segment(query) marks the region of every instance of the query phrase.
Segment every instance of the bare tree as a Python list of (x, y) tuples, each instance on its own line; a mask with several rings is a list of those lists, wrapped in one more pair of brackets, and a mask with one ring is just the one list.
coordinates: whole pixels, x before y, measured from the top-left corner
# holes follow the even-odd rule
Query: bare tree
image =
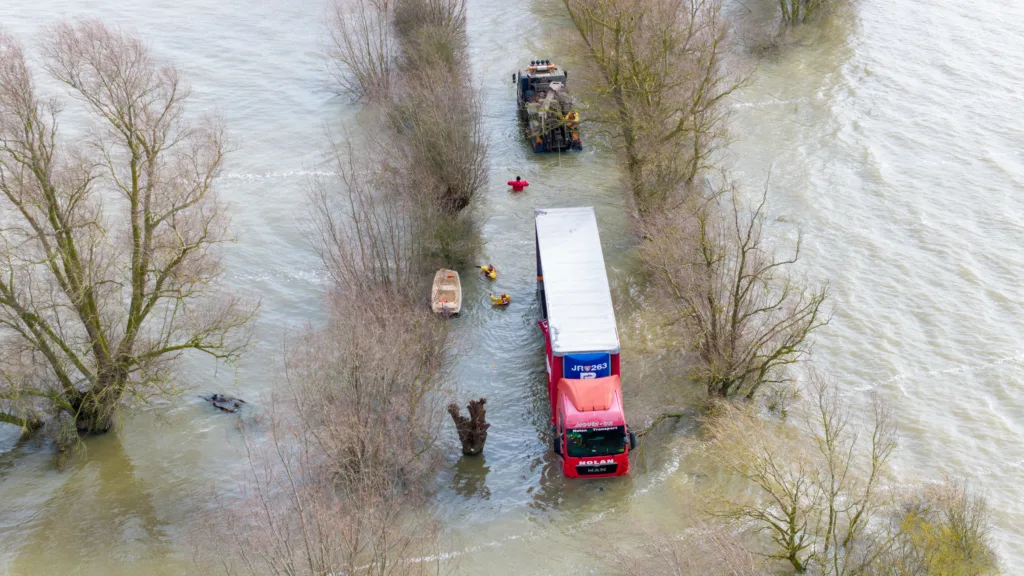
[[(310, 431), (274, 419), (270, 425), (269, 445), (265, 448), (248, 435), (246, 447), (250, 465), (246, 479), (241, 483), (239, 499), (221, 499), (217, 518), (207, 521), (197, 545), (197, 563), (203, 573), (260, 576), (316, 576), (363, 573), (376, 576), (445, 574), (451, 571), (445, 563), (420, 560), (436, 551), (439, 531), (432, 519), (406, 514), (407, 508), (419, 501), (419, 497), (406, 492), (394, 481), (382, 476), (367, 476), (360, 485), (339, 487), (330, 477), (331, 469), (321, 466), (321, 457), (311, 445)], [(217, 542), (217, 548), (211, 549), (209, 542)]]
[(781, 258), (765, 242), (762, 233), (767, 186), (762, 197), (749, 216), (745, 214), (733, 187), (709, 199), (693, 199), (650, 219), (644, 229), (647, 239), (640, 251), (655, 288), (670, 309), (672, 320), (696, 341), (698, 362), (694, 376), (706, 384), (710, 395), (724, 398), (736, 396), (752, 398), (763, 384), (785, 382), (788, 377), (784, 369), (808, 353), (808, 335), (830, 321), (823, 307), (828, 294), (827, 284), (809, 292), (786, 271), (799, 257), (801, 242), (799, 237), (791, 255)]
[[(825, 574), (839, 575), (865, 573), (891, 544), (886, 535), (873, 530), (870, 524), (887, 503), (881, 493), (883, 475), (897, 445), (896, 423), (888, 407), (875, 396), (872, 400), (870, 437), (865, 448), (858, 446), (859, 433), (851, 419), (851, 412), (839, 394), (836, 384), (819, 375), (812, 380), (813, 397), (816, 401), (812, 417), (816, 431), (812, 436), (820, 466), (815, 482), (824, 502), (814, 530), (821, 540), (816, 559)], [(854, 456), (860, 447), (865, 453), (859, 457)]]
[[(377, 467), (391, 461), (393, 474), (410, 477), (409, 464), (400, 457), (405, 446), (416, 461), (432, 447), (445, 413), (443, 386), (448, 351), (447, 324), (433, 316), (423, 304), (429, 279), (421, 270), (423, 248), (417, 237), (418, 218), (410, 213), (419, 206), (408, 201), (400, 166), (374, 163), (385, 157), (372, 145), (368, 156), (355, 156), (351, 148), (334, 148), (334, 157), (341, 175), (337, 182), (317, 181), (312, 188), (313, 243), (335, 281), (329, 300), (332, 322), (315, 336), (305, 339), (290, 359), (290, 374), (307, 369), (296, 381), (303, 383), (295, 405), (303, 422), (329, 431), (318, 435), (322, 451), (334, 459), (352, 450), (345, 442), (358, 443), (356, 462), (371, 457)], [(384, 429), (399, 434), (391, 438)], [(349, 430), (369, 430), (352, 434)], [(338, 469), (348, 468), (339, 461)]]
[(433, 206), (442, 216), (454, 216), (468, 207), (473, 197), (487, 184), (487, 141), (480, 121), (481, 115), (477, 90), (469, 86), (453, 87), (452, 80), (444, 69), (431, 68), (407, 76), (405, 84), (387, 112), (394, 130), (394, 147), (402, 152), (403, 163), (412, 179), (413, 192), (427, 200), (426, 206)]
[(303, 341), (292, 356), (289, 377), (302, 385), (296, 396), (298, 417), (317, 431), (317, 443), (322, 453), (328, 455), (341, 480), (356, 482), (363, 469), (382, 470), (408, 484), (413, 484), (432, 468), (440, 428), (445, 420), (448, 395), (445, 388), (446, 358), (449, 346), (447, 324), (433, 316), (426, 307), (412, 305), (386, 294), (356, 298), (339, 292), (332, 300), (331, 323), (323, 332)]
[(839, 394), (835, 383), (816, 374), (810, 386), (812, 403), (804, 423), (811, 440), (806, 440), (803, 432), (787, 425), (760, 419), (750, 408), (724, 403), (718, 404), (708, 426), (712, 436), (711, 455), (726, 469), (738, 475), (757, 489), (757, 500), (749, 504), (719, 498), (714, 514), (744, 522), (750, 522), (769, 535), (773, 545), (770, 557), (790, 563), (798, 573), (813, 567), (820, 573), (833, 575), (866, 574), (890, 548), (892, 539), (876, 525), (886, 511), (887, 501), (881, 494), (884, 472), (896, 446), (896, 431), (894, 421), (888, 409), (876, 399), (872, 403), (872, 419), (869, 438), (862, 440), (852, 421), (851, 411)]
[[(362, 191), (350, 194), (348, 211), (374, 203), (398, 203), (392, 210), (378, 210), (378, 216), (389, 211), (387, 227), (401, 227), (402, 234), (394, 239), (415, 249), (406, 259), (424, 269), (434, 265), (456, 267), (467, 263), (479, 245), (475, 223), (466, 212), (473, 198), (487, 183), (487, 142), (482, 129), (479, 93), (470, 80), (466, 62), (465, 0), (401, 0), (393, 3), (380, 0), (352, 0), (357, 4), (338, 4), (333, 25), (335, 59), (343, 64), (344, 74), (338, 81), (352, 91), (365, 91), (367, 84), (387, 84), (387, 89), (375, 91), (381, 123), (369, 131), (366, 160), (352, 163), (353, 150), (334, 150), (345, 175), (343, 186), (358, 186)], [(337, 233), (337, 222), (320, 219), (329, 228), (318, 233)], [(326, 196), (321, 192), (314, 202), (322, 216)], [(380, 262), (395, 273), (410, 278), (403, 267), (390, 268), (390, 263)], [(381, 64), (388, 60), (386, 76)], [(335, 218), (346, 212), (334, 210)], [(374, 225), (375, 220), (366, 220), (365, 225)]]
[(392, 27), (394, 15), (394, 2), (387, 0), (334, 0), (331, 7), (328, 24), (329, 40), (326, 48), (331, 76), (341, 91), (371, 101), (379, 101), (388, 97), (395, 79), (398, 51)]
[[(289, 390), (286, 395), (297, 392), (299, 397), (270, 402), (275, 411), (271, 416), (266, 444), (248, 431), (244, 441), (250, 468), (240, 485), (241, 498), (221, 501), (219, 520), (215, 521), (218, 549), (201, 551), (215, 554), (224, 574), (311, 576), (362, 573), (378, 575), (445, 574), (443, 565), (416, 560), (437, 550), (438, 530), (432, 518), (414, 511), (422, 501), (422, 492), (406, 483), (420, 480), (414, 476), (395, 475), (395, 466), (386, 465), (374, 452), (382, 447), (371, 437), (359, 439), (356, 435), (372, 432), (365, 428), (344, 429), (352, 422), (349, 411), (337, 405), (320, 407), (317, 411), (345, 417), (344, 424), (335, 425), (319, 421), (311, 425), (297, 419), (297, 413), (280, 408), (296, 401), (315, 400), (300, 390)], [(325, 442), (342, 450), (342, 454), (324, 453)], [(395, 446), (395, 458), (410, 456)], [(361, 452), (369, 443), (377, 446)], [(230, 546), (223, 546), (225, 533)]]
[(338, 177), (318, 177), (310, 187), (311, 215), (311, 243), (318, 252), (339, 289), (350, 295), (371, 294), (387, 291), (405, 301), (416, 298), (416, 289), (426, 281), (417, 281), (422, 274), (423, 248), (416, 235), (416, 216), (419, 206), (404, 187), (407, 176), (401, 166), (384, 152), (389, 148), (369, 136), (365, 149), (369, 152), (363, 156), (358, 155), (350, 144), (332, 144), (331, 155)]
[(429, 512), (419, 509), (441, 457), (440, 431), (449, 397), (445, 386), (446, 326), (424, 308), (413, 306), (388, 289), (351, 298), (340, 286), (331, 293), (328, 324), (292, 342), (282, 385), (270, 404), (269, 438), (248, 431), (244, 440), (250, 467), (240, 485), (241, 499), (222, 502), (223, 523), (215, 529), (232, 537), (230, 548), (217, 551), (227, 574), (310, 576), (363, 573), (381, 576), (448, 573), (451, 563), (417, 559), (437, 552), (438, 530)]
[(583, 77), (583, 85), (592, 102), (585, 119), (609, 133), (620, 147), (633, 198), (642, 213), (655, 212), (680, 186), (691, 187), (700, 173), (711, 166), (712, 155), (724, 142), (727, 111), (722, 101), (746, 83), (746, 76), (732, 73), (725, 67), (726, 29), (719, 0), (563, 0), (588, 56), (590, 70)]
[(322, 574), (366, 572), (379, 575), (444, 573), (451, 567), (446, 561), (422, 562), (413, 557), (432, 551), (438, 534), (429, 515), (418, 509), (439, 457), (440, 431), (449, 397), (445, 384), (448, 351), (447, 326), (422, 305), (425, 270), (439, 245), (454, 240), (442, 236), (466, 223), (462, 213), (482, 183), (485, 153), (473, 89), (451, 90), (463, 74), (464, 3), (446, 0), (403, 0), (391, 6), (396, 35), (401, 44), (402, 66), (394, 69), (383, 105), (382, 129), (368, 136), (362, 155), (349, 146), (335, 145), (332, 156), (341, 178), (316, 180), (312, 189), (312, 241), (336, 283), (330, 293), (330, 321), (323, 329), (307, 333), (287, 360), (286, 389), (286, 410), (273, 426), (271, 451), (249, 458), (255, 465), (245, 484), (251, 497), (241, 505), (243, 517), (231, 516), (236, 549), (226, 570), (247, 574)]
[(482, 114), (478, 89), (474, 87), (465, 64), (468, 49), (465, 32), (465, 0), (401, 0), (396, 7), (396, 27), (400, 32), (403, 49), (402, 82), (385, 111), (394, 136), (393, 147), (402, 151), (404, 167), (414, 180), (410, 186), (428, 201), (423, 205), (443, 216), (454, 216), (468, 207), (474, 195), (486, 185), (486, 167), (487, 144), (480, 120)]
[(62, 139), (58, 130), (59, 101), (38, 96), (20, 44), (0, 35), (0, 184), (3, 233), (0, 248), (0, 333), (6, 346), (1, 368), (5, 387), (0, 390), (0, 421), (33, 427), (49, 412), (82, 434), (109, 430), (122, 403), (169, 390), (172, 361), (187, 351), (201, 352), (224, 362), (236, 359), (246, 341), (244, 329), (255, 307), (219, 291), (218, 246), (226, 240), (227, 219), (213, 189), (225, 155), (224, 129), (213, 120), (192, 121), (184, 114), (189, 91), (174, 68), (156, 63), (140, 39), (92, 21), (49, 27), (43, 36), (46, 72), (65, 85), (96, 121), (90, 135), (72, 143)]
[(436, 551), (438, 531), (429, 511), (420, 509), (441, 455), (440, 433), (450, 395), (445, 385), (449, 343), (446, 323), (432, 315), (422, 303), (417, 216), (400, 165), (381, 153), (380, 142), (371, 139), (367, 156), (356, 155), (350, 147), (335, 146), (333, 153), (340, 179), (315, 181), (312, 190), (312, 241), (335, 281), (329, 292), (329, 321), (322, 329), (307, 331), (287, 355), (283, 393), (274, 399), (269, 448), (260, 450), (255, 436), (246, 436), (251, 471), (242, 483), (246, 498), (223, 506), (234, 545), (222, 566), (228, 574), (278, 574), (320, 576), (333, 573), (391, 575), (448, 573), (450, 562), (420, 560)]
[[(229, 574), (321, 574), (366, 572), (380, 576), (448, 573), (450, 566), (439, 561), (423, 562), (415, 558), (435, 551), (437, 532), (432, 519), (416, 510), (438, 461), (440, 432), (448, 396), (444, 386), (448, 342), (446, 325), (416, 303), (386, 268), (409, 257), (404, 243), (394, 243), (393, 235), (402, 231), (401, 219), (389, 220), (390, 209), (379, 203), (360, 204), (361, 184), (354, 185), (354, 211), (347, 216), (360, 235), (332, 234), (321, 237), (321, 251), (337, 282), (330, 300), (330, 322), (323, 329), (307, 332), (288, 355), (284, 395), (272, 404), (282, 409), (271, 421), (271, 449), (254, 452), (252, 437), (246, 441), (252, 466), (244, 485), (248, 498), (226, 509), (235, 549), (224, 567)], [(319, 204), (317, 218), (334, 218), (330, 203)]]
[(394, 188), (402, 188), (414, 206), (416, 235), (424, 250), (423, 264), (453, 268), (466, 265), (480, 245), (476, 225), (468, 209), (475, 195), (486, 186), (488, 144), (482, 128), (479, 89), (473, 84), (468, 67), (464, 0), (401, 0), (395, 7), (395, 23), (403, 54), (400, 81), (384, 111), (388, 126), (389, 144), (386, 149), (392, 158)]
[[(435, 46), (448, 45), (448, 49), (438, 53), (450, 52), (457, 53), (465, 49), (466, 0), (396, 0), (394, 25), (406, 44), (406, 49), (411, 49), (422, 54), (427, 47), (422, 45), (414, 46), (423, 41), (430, 41), (431, 36), (438, 42)], [(421, 62), (416, 55), (406, 55), (413, 62)], [(451, 67), (458, 65), (458, 61), (452, 61)], [(456, 42), (451, 41), (458, 36)]]
[(757, 488), (757, 500), (750, 504), (721, 497), (715, 499), (710, 513), (739, 523), (752, 522), (758, 531), (767, 533), (773, 545), (767, 557), (789, 562), (798, 573), (806, 570), (813, 552), (814, 536), (809, 530), (813, 521), (814, 507), (820, 506), (820, 501), (813, 499), (815, 466), (809, 453), (793, 431), (762, 420), (748, 408), (722, 403), (718, 405), (708, 428), (715, 441), (710, 448), (712, 455), (728, 470)]

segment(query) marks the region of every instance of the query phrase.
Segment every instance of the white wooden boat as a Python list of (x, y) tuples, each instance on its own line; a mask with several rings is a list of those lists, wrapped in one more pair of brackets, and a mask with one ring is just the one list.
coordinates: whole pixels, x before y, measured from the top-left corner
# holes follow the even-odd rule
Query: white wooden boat
[(453, 270), (442, 269), (437, 271), (433, 282), (431, 298), (431, 305), (434, 313), (458, 314), (461, 309), (462, 293), (461, 284), (458, 272)]

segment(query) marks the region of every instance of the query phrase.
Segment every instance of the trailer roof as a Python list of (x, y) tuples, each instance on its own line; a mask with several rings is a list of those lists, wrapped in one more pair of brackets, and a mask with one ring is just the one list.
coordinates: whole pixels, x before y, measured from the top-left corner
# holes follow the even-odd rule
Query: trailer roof
[(537, 244), (543, 276), (543, 283), (552, 350), (555, 355), (577, 352), (619, 352), (619, 342), (611, 296), (595, 214), (592, 207), (535, 209)]

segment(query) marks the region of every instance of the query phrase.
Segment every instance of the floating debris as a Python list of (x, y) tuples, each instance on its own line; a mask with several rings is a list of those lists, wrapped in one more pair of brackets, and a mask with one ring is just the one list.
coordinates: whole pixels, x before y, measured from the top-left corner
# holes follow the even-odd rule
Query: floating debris
[(243, 400), (218, 393), (205, 396), (202, 396), (203, 399), (222, 411), (229, 413), (233, 413), (240, 409), (242, 405), (247, 403)]

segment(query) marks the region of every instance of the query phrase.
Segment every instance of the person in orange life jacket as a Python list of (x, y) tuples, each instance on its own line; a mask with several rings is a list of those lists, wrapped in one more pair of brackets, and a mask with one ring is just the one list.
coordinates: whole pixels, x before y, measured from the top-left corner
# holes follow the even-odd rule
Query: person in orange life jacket
[(525, 180), (521, 180), (519, 176), (516, 176), (515, 180), (508, 181), (507, 185), (511, 186), (514, 192), (521, 192), (526, 187), (530, 184)]

